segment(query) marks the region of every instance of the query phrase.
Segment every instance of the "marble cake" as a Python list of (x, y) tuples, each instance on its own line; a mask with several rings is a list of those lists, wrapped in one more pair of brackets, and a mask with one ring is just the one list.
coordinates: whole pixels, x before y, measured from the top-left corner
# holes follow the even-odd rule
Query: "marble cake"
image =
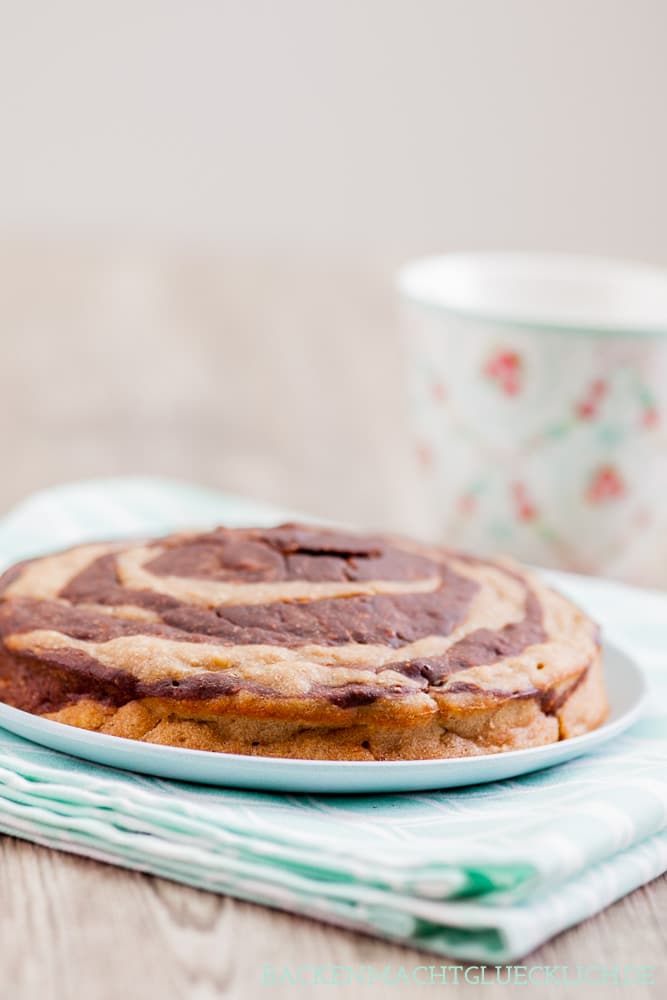
[(402, 539), (351, 534), (297, 523), (266, 529), (227, 529), (177, 534), (146, 542), (88, 544), (19, 564), (0, 577), (0, 700), (29, 712), (83, 728), (149, 742), (214, 751), (314, 759), (419, 759), (492, 753), (549, 743), (588, 731), (603, 722), (607, 709), (598, 628), (579, 608), (513, 562), (487, 560)]

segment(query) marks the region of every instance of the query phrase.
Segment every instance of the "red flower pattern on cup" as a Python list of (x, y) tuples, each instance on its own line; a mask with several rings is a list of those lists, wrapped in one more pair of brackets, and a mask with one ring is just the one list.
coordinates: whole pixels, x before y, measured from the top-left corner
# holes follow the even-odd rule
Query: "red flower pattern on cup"
[(607, 383), (602, 379), (596, 379), (589, 385), (586, 395), (575, 405), (575, 411), (578, 417), (583, 420), (590, 420), (595, 418), (598, 414), (600, 404), (607, 392)]
[(644, 427), (651, 428), (657, 426), (659, 419), (658, 411), (656, 405), (649, 405), (644, 411), (642, 415), (642, 422)]
[(418, 441), (415, 450), (418, 463), (423, 470), (430, 470), (434, 463), (434, 455), (432, 447), (428, 442), (422, 441)]
[(594, 473), (587, 488), (586, 495), (587, 500), (593, 504), (598, 504), (619, 499), (627, 493), (627, 488), (623, 478), (618, 470), (612, 464), (607, 464), (598, 468)]
[(520, 482), (513, 482), (511, 487), (517, 519), (521, 521), (527, 522), (535, 520), (538, 515), (538, 509), (530, 497), (526, 485)]
[(468, 492), (461, 495), (458, 502), (459, 510), (462, 515), (467, 516), (471, 515), (475, 512), (477, 505), (476, 497), (472, 493)]
[(484, 374), (490, 379), (495, 381), (506, 395), (511, 396), (517, 395), (521, 388), (522, 361), (520, 355), (514, 351), (508, 350), (499, 350), (487, 362), (484, 367)]
[(445, 402), (447, 395), (444, 383), (441, 381), (435, 381), (432, 386), (432, 390), (433, 398), (436, 403), (441, 404)]

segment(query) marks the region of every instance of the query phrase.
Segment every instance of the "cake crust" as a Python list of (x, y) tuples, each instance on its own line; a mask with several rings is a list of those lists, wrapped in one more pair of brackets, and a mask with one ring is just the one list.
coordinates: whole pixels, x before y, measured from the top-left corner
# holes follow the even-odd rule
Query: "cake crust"
[(608, 714), (598, 629), (578, 607), (510, 560), (491, 561), (394, 537), (354, 534), (300, 524), (285, 524), (278, 527), (185, 532), (150, 541), (85, 545), (18, 564), (0, 577), (0, 699), (26, 711), (75, 726), (149, 742), (223, 752), (314, 759), (414, 759), (465, 756), (530, 747), (574, 736), (598, 726)]

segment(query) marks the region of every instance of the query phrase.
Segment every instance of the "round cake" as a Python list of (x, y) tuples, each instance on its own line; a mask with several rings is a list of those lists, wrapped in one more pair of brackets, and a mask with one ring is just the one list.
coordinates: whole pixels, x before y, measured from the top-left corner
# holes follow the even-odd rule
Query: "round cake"
[(360, 535), (301, 524), (284, 524), (276, 527), (185, 532), (146, 542), (88, 544), (18, 564), (0, 577), (0, 700), (28, 712), (82, 728), (155, 743), (213, 751), (310, 759), (382, 760), (459, 757), (535, 746), (582, 734), (603, 722), (607, 708), (598, 628), (579, 608), (521, 567), (505, 559), (492, 561), (391, 536)]

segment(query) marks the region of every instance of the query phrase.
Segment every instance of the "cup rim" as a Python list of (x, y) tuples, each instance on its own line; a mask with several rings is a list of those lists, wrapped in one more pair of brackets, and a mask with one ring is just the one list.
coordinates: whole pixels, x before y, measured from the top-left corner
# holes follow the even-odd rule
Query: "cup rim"
[(483, 324), (560, 332), (570, 335), (580, 333), (601, 336), (618, 335), (628, 337), (667, 337), (667, 269), (633, 261), (586, 255), (509, 252), (463, 252), (422, 257), (409, 261), (398, 270), (397, 289), (403, 299), (426, 308)]

